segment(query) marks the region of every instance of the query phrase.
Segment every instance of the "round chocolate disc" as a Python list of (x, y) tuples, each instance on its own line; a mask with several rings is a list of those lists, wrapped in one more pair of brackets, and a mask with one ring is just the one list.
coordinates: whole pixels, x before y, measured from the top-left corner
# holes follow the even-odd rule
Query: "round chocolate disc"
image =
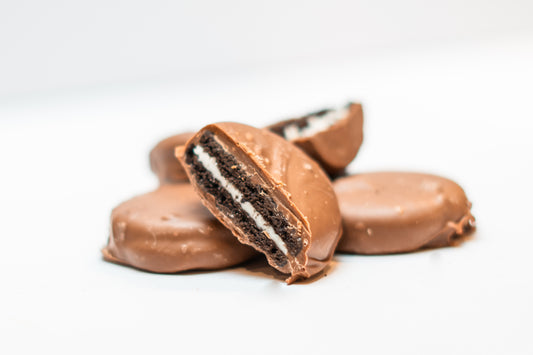
[(473, 227), (475, 220), (470, 211), (471, 204), (468, 200), (462, 188), (453, 181), (437, 176), (418, 173), (396, 172), (378, 172), (348, 176), (334, 181), (334, 188), (338, 198), (343, 221), (343, 235), (336, 250), (341, 252), (365, 254), (383, 254), (408, 252), (427, 247), (438, 247), (459, 244), (464, 238), (465, 232)]
[(257, 254), (251, 247), (241, 244), (202, 204), (189, 183), (163, 185), (156, 190), (133, 198), (121, 204), (112, 211), (111, 220), (111, 232), (107, 246), (102, 251), (105, 260), (115, 262), (154, 272), (169, 273), (197, 269), (218, 269), (233, 266), (249, 259)]
[(177, 135), (171, 136), (159, 142), (150, 152), (150, 164), (151, 170), (159, 177), (160, 184), (171, 183), (184, 182), (188, 180), (186, 172), (181, 164), (174, 155), (174, 151), (177, 146), (183, 145), (195, 134), (191, 132), (187, 132)]

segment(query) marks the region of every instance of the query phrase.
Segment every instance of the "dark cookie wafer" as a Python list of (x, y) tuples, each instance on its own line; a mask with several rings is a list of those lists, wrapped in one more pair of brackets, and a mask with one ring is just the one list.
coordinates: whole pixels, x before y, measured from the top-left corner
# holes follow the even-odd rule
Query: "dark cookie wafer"
[(183, 147), (177, 149), (176, 153), (188, 173), (190, 181), (196, 188), (204, 203), (215, 216), (233, 232), (242, 243), (248, 244), (265, 254), (270, 264), (282, 272), (291, 274), (288, 283), (300, 278), (306, 278), (321, 271), (330, 261), (341, 232), (340, 216), (337, 202), (331, 183), (320, 167), (297, 147), (271, 132), (236, 123), (220, 123), (207, 126), (201, 130)]

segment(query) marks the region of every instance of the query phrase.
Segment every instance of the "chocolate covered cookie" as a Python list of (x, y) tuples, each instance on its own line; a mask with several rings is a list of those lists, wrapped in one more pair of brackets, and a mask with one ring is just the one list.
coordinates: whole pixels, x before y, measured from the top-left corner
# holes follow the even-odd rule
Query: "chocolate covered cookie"
[(186, 173), (181, 164), (176, 158), (174, 154), (174, 150), (178, 146), (184, 145), (194, 134), (193, 132), (187, 132), (177, 135), (171, 136), (159, 142), (151, 151), (149, 155), (151, 170), (158, 176), (160, 184), (184, 182), (188, 180)]
[(121, 204), (111, 212), (111, 229), (108, 244), (102, 251), (105, 260), (135, 267), (141, 269), (161, 273), (173, 273), (187, 270), (206, 269), (220, 269), (236, 265), (245, 261), (257, 254), (256, 250), (238, 242), (229, 230), (219, 223), (203, 205), (189, 183), (163, 185), (156, 190), (133, 198)]
[(417, 173), (395, 172), (377, 172), (344, 177), (334, 181), (334, 189), (337, 194), (343, 221), (343, 236), (336, 250), (341, 252), (365, 254), (383, 254), (408, 252), (423, 248), (438, 247), (459, 244), (464, 238), (465, 233), (473, 227), (475, 220), (470, 211), (471, 204), (468, 200), (462, 188), (453, 181), (437, 176)]
[(265, 254), (270, 265), (284, 273), (290, 273), (289, 283), (301, 278), (306, 278), (317, 273), (326, 267), (331, 259), (341, 233), (341, 220), (337, 200), (330, 181), (321, 168), (302, 151), (292, 144), (271, 132), (236, 123), (220, 123), (207, 126), (201, 130), (183, 147), (177, 148), (176, 154), (184, 166), (191, 182), (195, 187), (205, 205), (242, 243), (250, 245)]
[(331, 175), (339, 175), (355, 157), (362, 143), (363, 137), (363, 116), (362, 105), (355, 103), (350, 103), (338, 109), (327, 109), (312, 113), (300, 118), (292, 119), (280, 122), (266, 128), (298, 146), (315, 160)]

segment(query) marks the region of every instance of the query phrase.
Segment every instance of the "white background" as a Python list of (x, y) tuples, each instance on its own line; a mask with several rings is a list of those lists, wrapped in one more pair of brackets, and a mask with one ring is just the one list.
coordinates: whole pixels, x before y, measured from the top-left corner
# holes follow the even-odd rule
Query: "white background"
[(226, 73), (316, 60), (363, 56), (372, 51), (387, 49), (401, 50), (413, 46), (428, 46), (451, 41), (485, 38), (533, 30), (533, 3), (529, 0), (449, 0), (443, 1), (409, 0), (396, 1), (388, 0), (287, 0), (254, 1), (234, 0), (217, 1), (213, 0), (97, 0), (87, 1), (45, 0), (5, 0), (0, 3), (0, 94), (39, 92), (46, 89), (68, 89), (77, 86), (148, 82), (166, 80), (175, 82)]
[[(256, 2), (100, 2), (20, 1), (0, 3), (0, 219), (2, 223), (0, 257), (0, 354), (59, 353), (222, 353), (501, 354), (532, 354), (533, 325), (533, 237), (530, 226), (533, 172), (532, 156), (533, 8), (530, 1), (451, 1), (444, 4), (409, 0), (399, 4), (383, 0), (375, 2)], [(312, 283), (287, 286), (258, 263), (223, 271), (164, 275), (150, 274), (101, 261), (99, 249), (106, 243), (110, 208), (133, 195), (153, 189), (158, 184), (148, 168), (148, 151), (160, 138), (215, 121), (232, 120), (260, 126), (282, 118), (348, 100), (361, 100), (365, 111), (365, 140), (351, 172), (382, 170), (418, 170), (444, 175), (461, 183), (473, 203), (479, 227), (472, 240), (459, 247), (390, 256), (336, 256), (328, 275)]]

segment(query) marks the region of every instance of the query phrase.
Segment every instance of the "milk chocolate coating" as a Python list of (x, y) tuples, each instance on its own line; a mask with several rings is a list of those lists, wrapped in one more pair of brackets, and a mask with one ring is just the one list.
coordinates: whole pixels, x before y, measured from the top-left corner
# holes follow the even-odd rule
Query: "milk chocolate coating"
[(462, 188), (453, 181), (437, 176), (418, 173), (398, 172), (376, 172), (345, 177), (334, 181), (334, 188), (337, 194), (342, 215), (344, 233), (336, 251), (363, 254), (383, 254), (408, 252), (427, 247), (440, 247), (459, 244), (464, 238), (465, 233), (473, 227), (475, 220), (470, 211), (471, 204), (468, 200)]
[(257, 254), (253, 249), (238, 242), (228, 230), (214, 218), (210, 212), (205, 208), (189, 183), (163, 185), (156, 190), (133, 198), (121, 204), (111, 212), (111, 234), (107, 245), (102, 251), (105, 260), (135, 267), (141, 269), (161, 273), (170, 273), (198, 269), (219, 269), (236, 265), (245, 261)]
[[(329, 175), (335, 176), (341, 173), (356, 156), (363, 141), (363, 113), (361, 104), (351, 102), (348, 106), (348, 112), (346, 116), (328, 128), (308, 137), (300, 137), (290, 141), (298, 146), (320, 164)], [(304, 127), (309, 116), (313, 116), (320, 117), (333, 110), (324, 110), (300, 118), (283, 121), (267, 127), (271, 131), (282, 136), (284, 128), (291, 124), (296, 124), (297, 126)]]
[[(184, 166), (192, 183), (201, 197), (202, 201), (209, 209), (241, 242), (252, 246), (265, 254), (270, 265), (282, 272), (292, 274), (287, 280), (288, 284), (300, 278), (307, 278), (319, 272), (327, 266), (331, 259), (341, 234), (341, 218), (336, 197), (331, 182), (319, 165), (297, 147), (271, 132), (236, 123), (218, 123), (203, 128), (185, 146), (176, 149), (176, 155)], [(272, 235), (265, 231), (257, 232), (259, 225), (250, 218), (250, 213), (246, 214), (236, 198), (232, 198), (227, 192), (230, 188), (212, 179), (213, 175), (205, 170), (199, 160), (198, 145), (213, 156), (219, 156), (217, 166), (229, 180), (243, 192), (242, 202), (249, 201), (271, 226), (280, 230), (279, 234), (287, 244), (288, 252), (279, 257), (281, 248), (275, 248)], [(265, 250), (269, 244), (272, 249)]]
[(181, 164), (176, 158), (174, 154), (174, 150), (178, 146), (184, 145), (194, 134), (193, 132), (187, 132), (177, 135), (171, 136), (159, 142), (150, 152), (150, 165), (151, 169), (158, 177), (161, 184), (183, 182), (188, 180), (186, 173)]

